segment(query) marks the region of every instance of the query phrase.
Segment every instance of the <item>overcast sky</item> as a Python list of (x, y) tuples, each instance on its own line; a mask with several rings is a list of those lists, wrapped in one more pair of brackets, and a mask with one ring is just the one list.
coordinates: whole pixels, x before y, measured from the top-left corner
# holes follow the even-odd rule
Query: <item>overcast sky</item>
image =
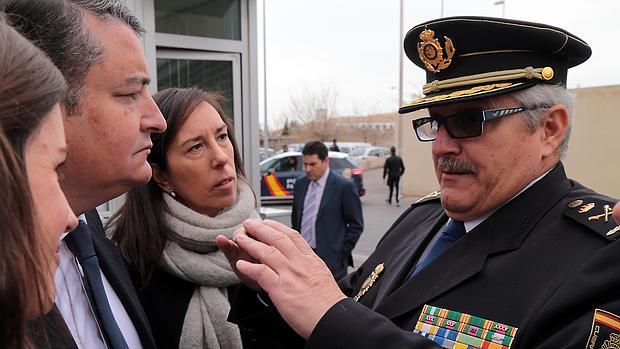
[[(337, 94), (338, 105), (335, 112), (339, 115), (364, 114), (395, 111), (398, 107), (398, 83), (399, 53), (402, 45), (399, 39), (399, 0), (267, 0), (266, 7), (267, 106), (269, 127), (277, 126), (292, 95), (328, 88)], [(584, 40), (592, 47), (593, 55), (587, 62), (569, 71), (568, 82), (569, 88), (620, 84), (620, 68), (616, 65), (620, 60), (620, 0), (505, 0), (505, 18), (546, 23), (565, 29)], [(495, 0), (443, 0), (443, 16), (469, 15), (502, 17), (502, 5), (494, 5)], [(422, 22), (441, 17), (441, 0), (405, 0), (404, 17), (405, 31)], [(421, 88), (425, 81), (424, 72), (405, 58), (404, 71), (404, 94), (406, 99)], [(261, 74), (263, 62), (261, 52), (259, 59)], [(259, 2), (259, 17), (262, 15), (262, 2)], [(262, 18), (259, 18), (259, 31), (262, 30)], [(261, 125), (264, 119), (261, 104)], [(262, 78), (259, 89), (263, 91)]]

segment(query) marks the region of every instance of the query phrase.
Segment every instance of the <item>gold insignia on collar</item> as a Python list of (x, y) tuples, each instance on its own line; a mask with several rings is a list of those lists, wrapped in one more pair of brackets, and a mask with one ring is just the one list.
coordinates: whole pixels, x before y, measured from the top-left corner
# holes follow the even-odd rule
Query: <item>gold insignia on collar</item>
[(354, 298), (355, 301), (358, 301), (373, 285), (380, 275), (384, 269), (384, 265), (385, 264), (381, 263), (380, 264), (376, 266), (374, 270), (368, 277), (364, 282), (361, 289), (360, 290)]
[(428, 199), (432, 199), (437, 197), (442, 193), (439, 191), (434, 191), (415, 201), (415, 203), (418, 203), (424, 201)]
[(568, 204), (569, 209), (570, 208), (575, 208), (583, 204), (583, 200), (575, 200)]
[(418, 53), (421, 60), (424, 64), (427, 70), (437, 73), (446, 68), (451, 64), (451, 59), (453, 58), (455, 51), (452, 41), (449, 37), (444, 36), (445, 42), (445, 51), (447, 56), (445, 59), (443, 49), (439, 41), (435, 37), (435, 32), (429, 29), (425, 29), (419, 36), (422, 41), (417, 44)]
[(612, 212), (612, 208), (609, 206), (611, 205), (604, 205), (604, 213), (601, 214), (588, 217), (588, 221), (597, 220), (601, 218), (604, 218), (605, 222), (609, 222), (608, 221), (609, 214), (610, 216)]
[(593, 203), (589, 203), (582, 206), (578, 209), (578, 213), (585, 213), (589, 211), (590, 210), (595, 207), (595, 204)]
[(620, 231), (620, 225), (617, 226), (609, 231), (606, 235), (609, 236), (614, 234), (619, 231)]

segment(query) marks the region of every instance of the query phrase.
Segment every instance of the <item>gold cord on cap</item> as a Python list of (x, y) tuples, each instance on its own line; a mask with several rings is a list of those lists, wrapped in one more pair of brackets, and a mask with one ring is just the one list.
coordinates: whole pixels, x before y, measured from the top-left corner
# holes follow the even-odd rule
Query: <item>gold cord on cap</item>
[(466, 86), (521, 79), (528, 79), (549, 80), (553, 78), (554, 73), (553, 68), (549, 67), (539, 68), (534, 68), (530, 66), (522, 69), (517, 69), (498, 71), (472, 75), (443, 80), (436, 80), (426, 84), (423, 87), (423, 93), (426, 94), (442, 90)]

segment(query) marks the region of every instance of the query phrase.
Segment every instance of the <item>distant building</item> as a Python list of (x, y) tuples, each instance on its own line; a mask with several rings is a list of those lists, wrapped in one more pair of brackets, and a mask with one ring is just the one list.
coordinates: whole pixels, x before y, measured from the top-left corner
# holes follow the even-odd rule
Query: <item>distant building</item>
[(375, 130), (385, 132), (394, 132), (397, 126), (398, 118), (398, 113), (385, 113), (383, 114), (378, 114), (362, 116), (350, 116), (334, 117), (335, 126), (340, 129), (348, 129), (353, 128), (358, 129)]

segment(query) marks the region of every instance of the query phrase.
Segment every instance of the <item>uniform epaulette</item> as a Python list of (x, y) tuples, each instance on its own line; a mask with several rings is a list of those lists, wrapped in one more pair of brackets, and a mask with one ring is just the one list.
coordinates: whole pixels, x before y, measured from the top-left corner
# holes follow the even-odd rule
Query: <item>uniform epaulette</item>
[(579, 223), (594, 231), (608, 240), (613, 241), (620, 238), (620, 226), (614, 220), (611, 214), (615, 202), (592, 197), (584, 197), (570, 202), (564, 212), (564, 214)]
[(441, 192), (439, 191), (434, 191), (419, 199), (412, 204), (412, 206), (418, 205), (425, 202), (434, 200), (442, 198), (441, 197)]

